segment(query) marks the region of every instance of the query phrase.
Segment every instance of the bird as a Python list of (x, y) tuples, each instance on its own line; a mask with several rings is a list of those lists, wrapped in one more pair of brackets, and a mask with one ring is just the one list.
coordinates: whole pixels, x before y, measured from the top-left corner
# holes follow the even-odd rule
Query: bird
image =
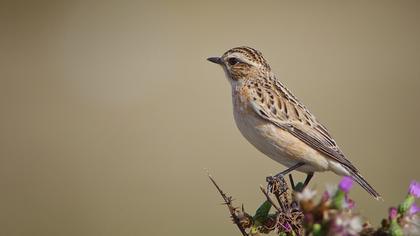
[(233, 110), (233, 114), (236, 125), (243, 136), (258, 150), (275, 161), (288, 168), (275, 176), (283, 176), (295, 170), (306, 174), (304, 186), (308, 184), (316, 172), (331, 171), (340, 176), (349, 176), (371, 195), (376, 199), (381, 199), (381, 195), (368, 183), (358, 170), (345, 156), (325, 126), (320, 123), (316, 118), (306, 107), (273, 73), (269, 64), (260, 51), (247, 46), (240, 46), (229, 50), (219, 57), (210, 57), (206, 59), (222, 67), (231, 86)]

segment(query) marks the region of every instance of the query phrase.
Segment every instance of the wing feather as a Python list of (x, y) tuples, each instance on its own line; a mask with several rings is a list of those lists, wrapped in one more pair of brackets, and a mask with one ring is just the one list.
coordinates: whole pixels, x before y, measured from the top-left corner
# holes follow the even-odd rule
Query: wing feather
[(254, 87), (260, 83), (256, 83), (248, 87), (250, 100), (253, 110), (262, 118), (274, 124), (280, 128), (287, 131), (311, 147), (348, 168), (352, 171), (356, 173), (358, 172), (356, 168), (345, 156), (327, 130), (323, 125), (319, 123), (313, 115), (283, 86), (278, 82), (276, 80), (273, 86), (268, 86)]

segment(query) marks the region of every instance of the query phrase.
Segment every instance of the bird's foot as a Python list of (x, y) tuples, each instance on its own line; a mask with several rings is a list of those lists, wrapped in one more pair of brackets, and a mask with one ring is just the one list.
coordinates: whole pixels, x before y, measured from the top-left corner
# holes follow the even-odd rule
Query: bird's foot
[(283, 175), (281, 174), (276, 174), (278, 175), (270, 176), (266, 177), (267, 185), (267, 192), (276, 193), (280, 195), (284, 192), (287, 191), (288, 187)]

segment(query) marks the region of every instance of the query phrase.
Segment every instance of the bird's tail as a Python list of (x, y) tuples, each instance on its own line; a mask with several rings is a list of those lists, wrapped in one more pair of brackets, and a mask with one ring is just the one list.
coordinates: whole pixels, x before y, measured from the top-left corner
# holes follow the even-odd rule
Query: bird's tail
[(382, 199), (381, 195), (367, 182), (359, 172), (355, 171), (350, 171), (351, 175), (351, 176), (353, 179), (355, 181), (364, 189), (370, 194), (377, 200), (378, 200)]

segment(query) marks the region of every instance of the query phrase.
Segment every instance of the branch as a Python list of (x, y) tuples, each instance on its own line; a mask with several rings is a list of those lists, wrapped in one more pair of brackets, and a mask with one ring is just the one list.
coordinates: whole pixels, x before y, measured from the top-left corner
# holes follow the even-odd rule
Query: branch
[(280, 212), (282, 211), (274, 202), (270, 197), (264, 187), (260, 186), (260, 188), (263, 193), (266, 197), (269, 202), (270, 202), (272, 206), (276, 208), (276, 210)]
[(232, 206), (232, 198), (231, 196), (227, 196), (221, 189), (209, 173), (208, 176), (222, 197), (224, 201), (227, 206), (230, 213), (233, 221), (237, 226), (241, 232), (243, 236), (249, 236), (249, 235), (241, 224), (240, 220), (237, 215), (236, 212), (236, 208)]

